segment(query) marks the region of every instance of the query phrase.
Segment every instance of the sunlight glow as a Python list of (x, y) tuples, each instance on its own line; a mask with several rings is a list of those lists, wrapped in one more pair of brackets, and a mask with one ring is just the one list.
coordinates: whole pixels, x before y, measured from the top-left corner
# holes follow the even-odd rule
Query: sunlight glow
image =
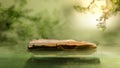
[(81, 28), (83, 27), (84, 28), (93, 29), (97, 29), (96, 26), (99, 22), (95, 20), (100, 17), (101, 14), (94, 14), (88, 13), (84, 14), (80, 13), (77, 13), (75, 14), (76, 18), (75, 16), (76, 22), (77, 24), (75, 25)]
[[(90, 5), (90, 10), (86, 13), (86, 17), (85, 18), (89, 21), (89, 23), (86, 23), (86, 25), (88, 25), (87, 27), (96, 27), (96, 25), (100, 22), (102, 22), (102, 21), (97, 21), (97, 19), (99, 19), (104, 14), (104, 12), (106, 12), (108, 10), (106, 8), (107, 6), (106, 0), (95, 0), (95, 2), (92, 4), (91, 3), (93, 0), (80, 0), (82, 4), (82, 6), (84, 6), (85, 7), (86, 5), (89, 6)], [(91, 5), (90, 4), (91, 4)]]
[(104, 17), (104, 13), (108, 12), (108, 10), (106, 0), (94, 0), (94, 3), (93, 0), (79, 0), (79, 2), (82, 7), (87, 8), (89, 5), (89, 9), (85, 14), (79, 13), (76, 14), (78, 18), (77, 17), (77, 22), (79, 22), (80, 28), (82, 24), (82, 27), (93, 28), (95, 29), (96, 27), (100, 28), (98, 27), (102, 28), (106, 27), (105, 22), (106, 24), (106, 20), (103, 20), (105, 19), (101, 17)]
[(100, 16), (100, 14), (92, 14), (88, 13), (87, 16), (88, 22), (90, 22), (85, 24), (87, 27), (96, 28), (96, 26), (99, 22), (95, 19), (98, 19)]

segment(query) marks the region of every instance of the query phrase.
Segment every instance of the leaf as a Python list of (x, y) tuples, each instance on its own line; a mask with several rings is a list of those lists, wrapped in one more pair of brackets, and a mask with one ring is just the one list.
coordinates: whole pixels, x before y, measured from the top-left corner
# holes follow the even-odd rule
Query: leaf
[(105, 31), (106, 29), (106, 25), (103, 21), (102, 23), (98, 23), (97, 26), (98, 29), (102, 31)]

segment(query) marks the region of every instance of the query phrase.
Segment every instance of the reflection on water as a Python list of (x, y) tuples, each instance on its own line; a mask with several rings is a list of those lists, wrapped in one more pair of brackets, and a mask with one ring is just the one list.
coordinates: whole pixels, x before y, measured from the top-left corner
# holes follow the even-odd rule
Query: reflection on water
[(85, 50), (76, 50), (70, 51), (72, 50), (64, 51), (46, 51), (48, 50), (40, 51), (35, 50), (33, 51), (28, 51), (30, 52), (34, 55), (38, 55), (39, 56), (40, 54), (40, 57), (46, 57), (44, 56), (51, 57), (80, 57), (84, 55), (86, 56), (87, 55), (88, 56), (93, 54), (96, 53), (96, 49), (89, 49)]
[(25, 68), (82, 68), (80, 67), (85, 68), (87, 67), (88, 68), (100, 68), (99, 63), (100, 65), (100, 59), (96, 57), (46, 57), (40, 58), (42, 57), (38, 58), (40, 57), (30, 57), (32, 58), (28, 59), (25, 65)]
[(25, 68), (67, 68), (65, 67), (70, 68), (100, 68), (100, 59), (97, 57), (93, 55), (96, 51), (96, 49), (87, 49), (87, 50), (71, 51), (48, 51), (44, 50), (42, 51), (36, 50), (30, 51), (33, 55), (33, 57), (29, 58), (26, 63), (25, 66)]
[[(8, 49), (4, 47), (5, 48), (1, 47), (0, 48), (0, 68), (120, 68), (120, 45), (116, 45), (112, 44), (110, 45), (98, 46), (97, 51), (92, 54), (87, 55), (83, 56), (83, 54), (81, 57), (80, 53), (81, 54), (80, 52), (70, 51), (69, 52), (69, 54), (67, 54), (68, 52), (50, 52), (52, 53), (48, 52), (42, 52), (44, 51), (39, 52), (39, 57), (38, 55), (33, 57), (32, 58), (32, 54), (28, 52), (27, 53), (23, 53), (22, 50), (20, 52), (14, 53), (16, 52), (12, 53), (10, 52), (13, 52)], [(71, 54), (73, 55), (68, 55)]]

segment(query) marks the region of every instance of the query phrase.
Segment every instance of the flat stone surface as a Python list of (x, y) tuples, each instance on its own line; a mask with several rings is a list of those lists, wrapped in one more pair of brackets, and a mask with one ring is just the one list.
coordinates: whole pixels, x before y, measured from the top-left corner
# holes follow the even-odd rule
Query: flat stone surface
[(54, 50), (55, 49), (61, 50), (59, 49), (64, 50), (70, 50), (83, 49), (92, 48), (96, 48), (96, 44), (84, 41), (80, 41), (70, 40), (61, 40), (47, 39), (40, 39), (38, 40), (34, 40), (29, 42), (28, 49), (37, 49), (37, 48), (41, 49), (42, 48), (46, 50), (46, 49), (50, 50), (49, 49), (53, 50), (52, 49)]

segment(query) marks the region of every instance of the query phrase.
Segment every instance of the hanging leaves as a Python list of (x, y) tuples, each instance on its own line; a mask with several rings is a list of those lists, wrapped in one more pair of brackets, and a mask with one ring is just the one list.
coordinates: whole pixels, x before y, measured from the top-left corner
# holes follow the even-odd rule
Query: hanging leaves
[[(106, 6), (101, 6), (100, 8), (102, 11), (102, 15), (97, 19), (95, 20), (99, 22), (97, 25), (97, 26), (99, 29), (104, 31), (106, 28), (106, 21), (111, 15), (116, 14), (120, 11), (120, 0), (105, 0), (106, 4)], [(79, 5), (74, 5), (73, 7), (76, 11), (83, 12), (89, 12), (90, 10), (91, 9), (95, 7), (96, 6), (92, 7), (95, 3), (97, 0), (92, 0), (88, 6), (87, 7), (83, 7)]]

